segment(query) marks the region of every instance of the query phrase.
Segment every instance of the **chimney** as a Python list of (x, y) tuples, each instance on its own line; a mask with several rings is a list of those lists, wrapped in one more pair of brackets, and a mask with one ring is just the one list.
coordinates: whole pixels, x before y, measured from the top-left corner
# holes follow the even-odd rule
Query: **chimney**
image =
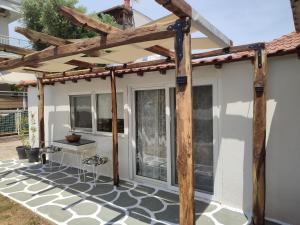
[(124, 0), (124, 6), (127, 8), (131, 8), (130, 0)]

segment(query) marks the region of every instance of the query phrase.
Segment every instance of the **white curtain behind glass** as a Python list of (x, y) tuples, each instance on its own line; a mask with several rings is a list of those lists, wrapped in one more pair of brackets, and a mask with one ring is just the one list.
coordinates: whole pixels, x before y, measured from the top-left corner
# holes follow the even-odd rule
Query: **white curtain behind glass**
[[(107, 119), (111, 119), (112, 117), (111, 108), (112, 110), (111, 102), (112, 104), (111, 94), (109, 93), (106, 93), (102, 94), (98, 94), (97, 97), (97, 108), (98, 118)], [(118, 119), (124, 119), (124, 111), (123, 98), (123, 94), (121, 93), (117, 93), (117, 115)]]
[(142, 176), (160, 180), (166, 181), (167, 177), (166, 146), (166, 127), (165, 104), (165, 92), (164, 88), (159, 90), (149, 90), (137, 91), (135, 92), (136, 100), (136, 141), (137, 145), (136, 154), (136, 174)]

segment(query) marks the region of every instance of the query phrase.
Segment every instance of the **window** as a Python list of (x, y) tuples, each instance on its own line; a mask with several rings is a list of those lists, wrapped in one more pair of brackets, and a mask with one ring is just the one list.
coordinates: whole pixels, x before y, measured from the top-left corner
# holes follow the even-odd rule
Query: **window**
[[(196, 189), (209, 194), (214, 194), (214, 167), (213, 139), (213, 85), (205, 85), (203, 86), (193, 86), (193, 140), (194, 162), (194, 184)], [(172, 143), (171, 143), (173, 163), (172, 179), (173, 185), (178, 185), (178, 180), (176, 166), (176, 119), (176, 99), (175, 88), (171, 88), (170, 91), (171, 115), (171, 137)]]
[[(97, 123), (96, 121), (97, 127), (97, 131), (102, 132), (112, 132), (112, 114), (111, 109), (112, 111), (111, 99), (111, 95), (110, 93), (107, 93), (103, 94), (98, 94), (96, 99), (97, 105)], [(117, 121), (118, 133), (124, 133), (124, 116), (123, 97), (123, 93), (117, 93)]]
[(70, 96), (71, 119), (71, 126), (72, 130), (92, 131), (92, 123), (91, 102), (91, 95), (81, 95), (79, 96)]

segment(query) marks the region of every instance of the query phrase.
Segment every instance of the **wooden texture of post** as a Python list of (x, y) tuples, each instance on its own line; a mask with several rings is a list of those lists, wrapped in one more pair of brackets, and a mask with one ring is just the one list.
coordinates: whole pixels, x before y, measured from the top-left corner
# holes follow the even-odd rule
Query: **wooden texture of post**
[(267, 70), (267, 54), (265, 49), (259, 47), (255, 52), (254, 75), (254, 88), (253, 123), (253, 169), (252, 173), (253, 179), (253, 221), (254, 225), (264, 225), (265, 209), (265, 159), (266, 151), (265, 147), (266, 129), (266, 92)]
[[(176, 78), (177, 82), (176, 89), (176, 104), (177, 126), (177, 167), (179, 186), (180, 214), (180, 225), (191, 225), (195, 224), (194, 203), (194, 166), (193, 157), (192, 134), (192, 78), (191, 55), (191, 36), (189, 32), (183, 33), (182, 50), (182, 54), (180, 58), (180, 41), (177, 36), (175, 39), (176, 59)], [(180, 82), (180, 78), (184, 78), (183, 82)]]
[(119, 171), (118, 152), (118, 137), (117, 118), (117, 103), (116, 88), (116, 84), (115, 71), (113, 70), (111, 70), (111, 79), (112, 105), (112, 132), (113, 152), (113, 179), (114, 185), (118, 186), (119, 184)]
[(42, 82), (42, 78), (38, 78), (37, 80), (38, 86), (38, 118), (39, 136), (39, 147), (41, 148), (45, 146), (45, 138), (44, 121), (44, 86)]

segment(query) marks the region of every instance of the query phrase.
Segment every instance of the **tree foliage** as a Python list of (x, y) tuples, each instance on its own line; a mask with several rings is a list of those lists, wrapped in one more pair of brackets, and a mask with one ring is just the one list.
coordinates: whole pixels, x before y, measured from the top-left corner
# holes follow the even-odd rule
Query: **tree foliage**
[[(61, 6), (66, 6), (77, 10), (82, 13), (86, 13), (86, 8), (81, 6), (76, 6), (79, 0), (23, 0), (21, 8), (22, 14), (22, 21), (25, 27), (39, 32), (43, 32), (54, 36), (66, 39), (76, 39), (93, 37), (97, 35), (96, 33), (80, 27), (74, 25), (58, 13), (58, 8)], [(115, 20), (112, 16), (108, 15), (101, 15), (101, 19), (95, 14), (97, 13), (93, 13), (89, 15), (111, 25), (116, 26), (117, 24)], [(40, 43), (35, 43), (33, 47), (37, 50), (40, 50), (46, 47), (46, 46)]]

